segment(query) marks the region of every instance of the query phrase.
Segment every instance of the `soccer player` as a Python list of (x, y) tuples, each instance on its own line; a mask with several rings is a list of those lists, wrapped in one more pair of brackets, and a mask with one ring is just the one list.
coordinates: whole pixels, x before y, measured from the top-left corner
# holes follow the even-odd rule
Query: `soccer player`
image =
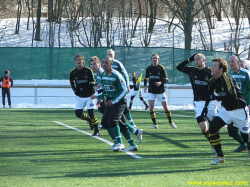
[(134, 97), (138, 95), (138, 91), (139, 93), (139, 97), (141, 101), (142, 101), (145, 106), (145, 110), (147, 110), (149, 107), (145, 100), (143, 98), (142, 91), (141, 93), (140, 86), (137, 86), (136, 84), (138, 80), (137, 76), (136, 78), (136, 73), (134, 72), (132, 72), (132, 77), (133, 85), (130, 85), (130, 89), (134, 88), (132, 89), (134, 89), (132, 93), (131, 94), (131, 98), (130, 103), (129, 110), (131, 110), (133, 102), (133, 99), (136, 98)]
[[(91, 68), (94, 72), (96, 82), (96, 86), (97, 94), (90, 97), (93, 99), (98, 99), (98, 96), (102, 95), (103, 89), (103, 87), (101, 81), (101, 76), (104, 71), (102, 67), (101, 69), (101, 62), (99, 58), (95, 56), (90, 58), (89, 63)], [(142, 139), (143, 129), (137, 129), (133, 126), (125, 122), (124, 116), (122, 114), (121, 120), (121, 124), (126, 123), (130, 132), (135, 134), (138, 140), (139, 145), (142, 141)], [(103, 114), (105, 109), (105, 105), (103, 101), (100, 98), (97, 103), (98, 108), (99, 112)], [(102, 59), (105, 61), (106, 61), (109, 59), (107, 58)], [(116, 141), (114, 137), (114, 142)], [(126, 134), (125, 135), (126, 137)]]
[(11, 107), (11, 100), (10, 89), (13, 85), (13, 81), (11, 77), (10, 76), (10, 71), (6, 70), (5, 71), (4, 73), (6, 74), (4, 76), (0, 78), (0, 82), (2, 82), (2, 100), (3, 108), (5, 108), (5, 95), (7, 95), (8, 102), (9, 106), (10, 109)]
[[(115, 59), (115, 51), (111, 49), (110, 49), (108, 50), (107, 51), (107, 56), (111, 58), (112, 58), (113, 62), (112, 69), (114, 69), (118, 71), (120, 73), (121, 73), (124, 78), (126, 83), (125, 82), (128, 92), (130, 92), (129, 79), (128, 73), (127, 72), (123, 64), (119, 61)], [(130, 123), (132, 125), (136, 127), (136, 126), (133, 120), (130, 112), (128, 108), (129, 107), (126, 107), (124, 113), (124, 114)]]
[[(74, 61), (75, 59), (76, 68), (72, 69), (70, 73), (70, 82), (72, 89), (74, 92), (77, 98), (75, 106), (75, 115), (82, 120), (86, 120), (90, 125), (92, 131), (92, 125), (94, 129), (94, 132), (92, 136), (98, 136), (100, 135), (98, 127), (97, 117), (94, 114), (94, 100), (89, 97), (95, 93), (94, 86), (95, 82), (93, 73), (91, 69), (85, 66), (85, 57), (79, 54), (75, 56)], [(84, 110), (85, 106), (87, 106), (88, 115), (85, 113), (83, 113), (83, 108)]]
[[(188, 59), (179, 64), (176, 68), (180, 71), (187, 74), (189, 76), (193, 91), (194, 99), (194, 106), (195, 116), (200, 128), (202, 133), (205, 137), (210, 143), (210, 134), (208, 129), (208, 125), (206, 119), (207, 118), (202, 115), (202, 111), (205, 105), (206, 97), (206, 95), (208, 91), (208, 82), (211, 77), (212, 77), (211, 72), (211, 68), (207, 67), (205, 64), (206, 60), (205, 56), (201, 53), (197, 53), (193, 55)], [(216, 106), (215, 101), (210, 101), (209, 105), (208, 106), (208, 112), (207, 117), (208, 121), (212, 121), (212, 120), (216, 113)], [(195, 63), (196, 67), (190, 66), (186, 66), (191, 62), (192, 62), (195, 61)], [(215, 152), (214, 148), (212, 146), (212, 151)]]
[[(106, 127), (109, 134), (112, 139), (116, 138), (115, 139), (116, 144), (112, 147), (113, 151), (119, 151), (124, 149), (124, 151), (137, 151), (138, 147), (135, 143), (127, 127), (126, 123), (123, 123), (123, 125), (119, 125), (121, 122), (121, 118), (123, 114), (126, 107), (126, 102), (127, 86), (123, 77), (120, 73), (112, 68), (113, 59), (106, 56), (103, 60), (103, 68), (105, 72), (101, 74), (101, 82), (103, 86), (103, 92), (102, 96), (104, 100), (105, 106), (105, 110), (101, 122), (104, 127)], [(126, 150), (121, 137), (121, 131), (126, 139), (130, 145)]]
[[(152, 128), (157, 130), (158, 126), (156, 122), (156, 115), (154, 111), (154, 107), (155, 99), (157, 98), (161, 103), (165, 111), (167, 117), (169, 121), (169, 125), (174, 129), (178, 128), (177, 127), (172, 121), (171, 116), (171, 112), (169, 108), (167, 103), (165, 91), (165, 87), (164, 85), (168, 80), (167, 74), (164, 67), (160, 64), (159, 65), (160, 58), (158, 54), (153, 54), (151, 57), (152, 65), (146, 68), (146, 72), (144, 80), (144, 91), (146, 94), (148, 90), (148, 99), (150, 110), (150, 115), (154, 125), (153, 124)], [(147, 82), (149, 79), (149, 86), (147, 86)]]
[(213, 165), (217, 165), (219, 163), (225, 163), (224, 155), (222, 149), (220, 136), (219, 131), (225, 124), (229, 124), (233, 122), (240, 130), (242, 138), (247, 145), (248, 149), (247, 153), (250, 158), (250, 145), (248, 135), (249, 137), (249, 111), (245, 101), (243, 97), (242, 93), (235, 80), (227, 73), (228, 69), (227, 63), (224, 59), (220, 58), (216, 58), (212, 60), (211, 76), (213, 76), (208, 83), (208, 95), (205, 106), (202, 113), (205, 115), (207, 114), (207, 107), (211, 99), (212, 100), (217, 100), (221, 101), (221, 108), (219, 112), (215, 116), (210, 124), (209, 130), (210, 134), (210, 139), (211, 143), (214, 147), (217, 153), (217, 157), (209, 164)]
[[(248, 105), (248, 109), (250, 106), (249, 107), (250, 96), (250, 74), (249, 70), (243, 69), (245, 68), (240, 68), (239, 64), (239, 60), (238, 57), (233, 55), (229, 59), (229, 64), (231, 71), (228, 72), (236, 81), (239, 87), (240, 88), (247, 105)], [(233, 151), (235, 152), (240, 152), (247, 149), (247, 147), (241, 136), (241, 135), (238, 130), (238, 128), (233, 126), (233, 122), (226, 127), (228, 128), (229, 136), (233, 137), (234, 139), (240, 143), (240, 146)]]

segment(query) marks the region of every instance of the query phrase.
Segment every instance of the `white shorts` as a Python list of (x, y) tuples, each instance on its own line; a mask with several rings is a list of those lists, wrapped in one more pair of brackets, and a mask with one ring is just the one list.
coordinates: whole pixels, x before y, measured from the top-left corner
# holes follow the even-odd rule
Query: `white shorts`
[(132, 90), (131, 96), (137, 96), (139, 91), (139, 97), (142, 97), (142, 91), (140, 90), (134, 91), (136, 90)]
[(241, 132), (247, 134), (249, 133), (249, 127), (250, 123), (249, 118), (249, 111), (247, 106), (244, 108), (238, 109), (230, 111), (228, 111), (223, 107), (221, 107), (220, 111), (215, 115), (219, 117), (227, 124), (230, 124), (232, 121), (234, 124), (234, 126), (238, 127)]
[(78, 96), (76, 98), (75, 110), (80, 109), (84, 109), (86, 105), (87, 107), (87, 109), (94, 109), (95, 101), (96, 100), (94, 100), (89, 97), (85, 98), (82, 98)]
[(148, 100), (152, 100), (155, 101), (156, 99), (156, 97), (159, 102), (163, 102), (167, 101), (166, 95), (165, 92), (161, 94), (156, 94), (148, 93)]
[[(205, 105), (205, 101), (194, 101), (193, 103), (194, 107), (195, 115), (196, 118), (200, 116), (201, 116), (203, 110)], [(216, 105), (215, 101), (210, 101), (210, 102), (208, 106), (208, 111), (207, 116), (206, 116), (209, 121), (213, 121), (212, 120), (214, 117), (216, 113)]]

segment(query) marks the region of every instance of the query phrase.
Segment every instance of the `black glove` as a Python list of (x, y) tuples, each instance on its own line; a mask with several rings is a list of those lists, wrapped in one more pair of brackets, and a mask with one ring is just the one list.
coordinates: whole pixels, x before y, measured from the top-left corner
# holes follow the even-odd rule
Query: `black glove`
[(191, 56), (188, 60), (189, 62), (193, 62), (194, 60), (194, 56), (198, 53), (195, 53), (195, 54)]
[(206, 107), (204, 107), (202, 112), (201, 116), (206, 116), (208, 112), (208, 108)]

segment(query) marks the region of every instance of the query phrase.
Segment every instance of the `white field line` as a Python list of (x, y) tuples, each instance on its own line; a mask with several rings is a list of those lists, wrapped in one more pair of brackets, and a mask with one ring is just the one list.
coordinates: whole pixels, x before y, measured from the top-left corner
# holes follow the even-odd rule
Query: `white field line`
[[(208, 158), (190, 157), (169, 157), (165, 158), (153, 157), (141, 157), (131, 152), (124, 152), (127, 154), (133, 157), (133, 158), (140, 159), (158, 159), (175, 160), (199, 160), (210, 160), (214, 158)], [(60, 122), (54, 121), (53, 122), (66, 127), (71, 129), (85, 134), (102, 141), (112, 146), (113, 144), (113, 143), (105, 139), (101, 138), (97, 136), (93, 136), (89, 133), (85, 131), (83, 131), (79, 129), (69, 126)], [(245, 157), (247, 158), (225, 158), (225, 160), (249, 160), (249, 158)], [(179, 116), (191, 118), (193, 118), (193, 117), (181, 115), (177, 115)], [(166, 114), (161, 112), (160, 112), (156, 112), (160, 114)]]
[[(82, 133), (87, 135), (93, 138), (95, 138), (99, 140), (112, 146), (113, 144), (113, 143), (107, 140), (97, 136), (91, 136), (93, 135), (85, 131), (83, 131), (81, 130), (70, 126), (57, 121), (53, 121), (53, 122), (63, 126), (71, 129)], [(143, 158), (133, 153), (128, 151), (129, 152), (124, 152), (127, 154), (133, 157), (134, 158), (139, 159)]]

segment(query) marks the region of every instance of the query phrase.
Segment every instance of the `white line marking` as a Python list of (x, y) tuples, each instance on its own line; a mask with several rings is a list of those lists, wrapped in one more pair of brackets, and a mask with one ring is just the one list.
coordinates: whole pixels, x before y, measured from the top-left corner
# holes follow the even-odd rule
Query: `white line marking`
[[(92, 137), (93, 138), (95, 138), (99, 140), (112, 146), (113, 144), (113, 143), (107, 140), (97, 136), (91, 136), (93, 135), (85, 131), (83, 131), (74, 127), (72, 127), (70, 126), (57, 121), (53, 121), (53, 122), (63, 126), (71, 129), (85, 134)], [(134, 158), (139, 159), (143, 158), (133, 153), (128, 151), (129, 152), (123, 152), (125, 153), (133, 157)]]

